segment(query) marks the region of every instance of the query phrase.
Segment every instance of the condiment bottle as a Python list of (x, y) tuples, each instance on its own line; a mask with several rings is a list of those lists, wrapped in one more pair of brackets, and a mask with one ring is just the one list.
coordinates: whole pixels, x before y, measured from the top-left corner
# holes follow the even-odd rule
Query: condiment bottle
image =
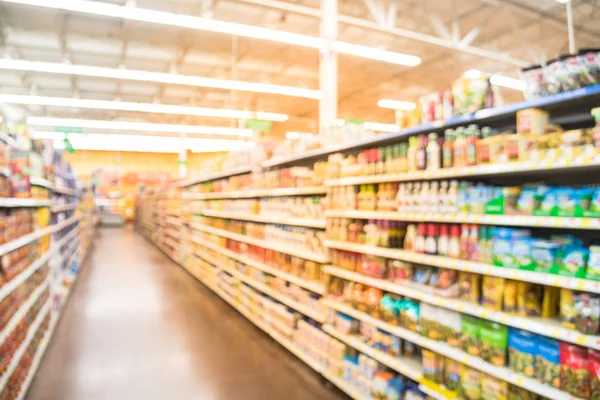
[(440, 227), (440, 233), (438, 239), (437, 254), (443, 256), (447, 256), (449, 248), (448, 249), (449, 243), (449, 228), (447, 224), (442, 224)]
[(458, 196), (459, 192), (458, 187), (458, 181), (454, 180), (450, 182), (450, 185), (448, 191), (447, 200), (447, 204), (446, 202), (447, 207), (446, 212), (449, 213), (456, 213), (458, 210)]
[(396, 207), (397, 211), (404, 211), (406, 202), (406, 193), (407, 185), (411, 185), (409, 184), (405, 184), (403, 183), (399, 185), (398, 190), (396, 196)]
[(421, 182), (417, 182), (413, 184), (413, 189), (410, 198), (410, 202), (408, 211), (411, 212), (418, 212), (420, 207), (419, 200), (420, 195), (421, 191)]
[(448, 209), (448, 189), (449, 189), (448, 185), (448, 181), (442, 181), (440, 187), (437, 198), (437, 202), (436, 211), (446, 213)]
[(482, 137), (477, 143), (477, 163), (480, 165), (490, 164), (490, 143), (491, 129), (488, 127), (483, 127), (481, 133)]
[(465, 156), (465, 164), (468, 166), (473, 166), (477, 164), (477, 149), (478, 133), (478, 129), (477, 125), (469, 125), (469, 133), (468, 135)]
[(427, 234), (424, 245), (424, 253), (431, 255), (437, 255), (437, 250), (438, 232), (436, 224), (431, 223), (427, 225)]
[(460, 225), (451, 225), (450, 232), (450, 238), (448, 244), (448, 256), (454, 258), (460, 258)]
[(430, 212), (429, 207), (429, 197), (430, 193), (429, 188), (430, 186), (428, 182), (423, 182), (421, 185), (421, 190), (417, 199), (415, 211), (420, 212)]
[(429, 133), (429, 141), (427, 145), (426, 151), (427, 155), (426, 164), (426, 170), (439, 170), (441, 167), (441, 161), (440, 157), (441, 155), (441, 151), (440, 146), (438, 142), (438, 135), (435, 133)]
[(453, 168), (454, 144), (454, 132), (450, 129), (446, 129), (445, 134), (445, 138), (442, 151), (442, 168)]
[(417, 170), (417, 166), (416, 159), (418, 147), (418, 138), (416, 137), (413, 137), (409, 138), (409, 143), (407, 153), (407, 171), (411, 172)]
[(438, 212), (439, 210), (439, 182), (435, 181), (430, 184), (429, 196), (425, 199), (428, 203), (428, 210), (431, 212)]
[(471, 225), (470, 233), (469, 238), (469, 260), (474, 261), (478, 261), (479, 257), (479, 250), (478, 246), (479, 238), (479, 232), (478, 225), (473, 224), (475, 225)]
[(383, 148), (376, 149), (377, 157), (376, 174), (380, 175), (385, 174), (385, 148), (381, 147)]
[(389, 226), (390, 221), (378, 221), (379, 235), (379, 245), (380, 247), (389, 248), (390, 246), (390, 224)]
[(458, 127), (455, 132), (456, 137), (454, 143), (454, 152), (453, 163), (454, 167), (461, 167), (465, 166), (465, 157), (467, 141), (465, 137), (464, 128), (462, 127)]
[(404, 242), (403, 246), (406, 251), (415, 251), (415, 243), (417, 232), (417, 230), (416, 225), (412, 224), (408, 224), (406, 234), (404, 238)]
[(399, 145), (399, 167), (397, 172), (401, 173), (405, 173), (409, 170), (408, 155), (409, 146), (408, 143), (403, 143)]
[(416, 170), (422, 171), (426, 169), (427, 165), (427, 136), (423, 134), (418, 137), (418, 145), (416, 155)]
[(461, 228), (460, 247), (460, 258), (464, 260), (468, 260), (470, 259), (470, 255), (469, 250), (470, 250), (469, 245), (470, 236), (469, 235), (470, 232), (468, 224), (462, 224)]
[(427, 224), (423, 223), (419, 223), (421, 224), (418, 224), (417, 232), (414, 243), (414, 251), (418, 253), (424, 253), (425, 251), (425, 240), (427, 232)]
[(395, 153), (394, 152), (395, 147), (393, 146), (387, 146), (385, 149), (385, 172), (386, 174), (390, 174), (394, 172), (393, 166), (394, 162)]

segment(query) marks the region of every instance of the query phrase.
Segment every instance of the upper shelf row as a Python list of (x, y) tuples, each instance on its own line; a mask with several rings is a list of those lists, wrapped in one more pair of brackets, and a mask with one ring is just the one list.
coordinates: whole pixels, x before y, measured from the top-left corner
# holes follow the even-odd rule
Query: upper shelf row
[[(331, 154), (342, 152), (348, 152), (387, 145), (415, 135), (433, 132), (440, 133), (447, 129), (469, 124), (476, 124), (504, 128), (515, 125), (515, 116), (518, 111), (530, 108), (538, 108), (553, 112), (550, 123), (560, 123), (567, 120), (567, 117), (582, 115), (582, 111), (598, 105), (598, 97), (600, 93), (600, 85), (588, 87), (558, 94), (478, 111), (474, 113), (454, 117), (447, 121), (423, 124), (405, 129), (398, 132), (387, 134), (382, 134), (360, 140), (317, 149), (292, 156), (278, 157), (263, 162), (255, 167), (266, 169), (306, 163), (324, 158)], [(177, 182), (174, 187), (185, 187), (204, 182), (211, 181), (252, 172), (253, 166), (245, 166)], [(480, 174), (487, 174), (494, 171), (482, 172)], [(472, 169), (469, 174), (477, 174)], [(465, 176), (461, 174), (451, 176)], [(591, 118), (588, 112), (587, 118)]]

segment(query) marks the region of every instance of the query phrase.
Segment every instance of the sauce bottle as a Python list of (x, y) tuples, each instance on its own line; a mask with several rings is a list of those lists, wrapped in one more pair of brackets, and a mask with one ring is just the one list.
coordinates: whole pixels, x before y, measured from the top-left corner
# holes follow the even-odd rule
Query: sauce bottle
[(440, 193), (439, 186), (439, 182), (435, 181), (430, 184), (429, 196), (426, 200), (428, 203), (428, 210), (431, 212), (438, 212), (439, 210), (439, 199)]
[(427, 145), (426, 151), (427, 155), (426, 166), (427, 170), (439, 170), (441, 167), (441, 151), (440, 146), (438, 140), (438, 135), (435, 133), (429, 133), (429, 141)]
[(387, 146), (385, 149), (385, 172), (386, 174), (390, 174), (394, 172), (393, 170), (394, 156), (394, 146)]
[(423, 182), (421, 185), (421, 190), (419, 194), (415, 205), (416, 207), (415, 211), (420, 212), (430, 212), (429, 205), (430, 186), (428, 182)]
[(448, 191), (447, 200), (447, 204), (446, 202), (447, 207), (445, 212), (450, 213), (454, 213), (458, 212), (458, 200), (459, 194), (458, 181), (454, 180), (450, 182), (450, 185)]
[(463, 127), (458, 127), (455, 132), (454, 151), (453, 163), (454, 167), (461, 167), (465, 166), (465, 157), (467, 141), (465, 136), (465, 132)]
[(416, 170), (422, 171), (426, 169), (427, 165), (427, 136), (423, 134), (418, 137), (418, 145), (416, 155)]
[(479, 133), (477, 125), (469, 125), (468, 135), (465, 156), (466, 166), (473, 166), (477, 164), (477, 145), (478, 137)]
[(438, 212), (446, 213), (448, 209), (448, 189), (449, 191), (448, 181), (442, 181), (439, 189), (436, 210)]
[(398, 171), (396, 172), (402, 173), (406, 173), (409, 169), (408, 155), (409, 145), (408, 143), (403, 143), (399, 145), (399, 162)]
[(408, 172), (412, 172), (417, 170), (417, 166), (416, 159), (418, 147), (418, 138), (416, 137), (412, 137), (410, 138), (409, 139), (409, 143), (407, 153), (407, 170)]
[(447, 256), (449, 248), (448, 249), (449, 243), (449, 226), (446, 224), (442, 224), (440, 227), (440, 234), (439, 234), (437, 250), (438, 255), (443, 256)]
[(454, 258), (460, 258), (460, 226), (455, 224), (451, 225), (450, 232), (450, 238), (448, 244), (448, 256)]
[(454, 132), (450, 129), (446, 129), (445, 134), (444, 133), (445, 138), (442, 151), (442, 168), (453, 168), (454, 144)]
[(437, 253), (438, 232), (437, 225), (433, 223), (427, 224), (427, 234), (424, 245), (424, 252), (429, 255), (436, 255)]
[(383, 148), (376, 149), (377, 159), (376, 170), (376, 174), (380, 175), (385, 174), (385, 148), (381, 147)]
[(406, 234), (404, 238), (404, 246), (403, 246), (406, 251), (415, 251), (415, 243), (417, 232), (417, 230), (416, 225), (412, 224), (408, 224)]
[(491, 128), (487, 127), (483, 127), (481, 132), (482, 138), (477, 141), (477, 163), (480, 165), (490, 164), (490, 144)]
[(478, 225), (473, 224), (475, 225), (471, 225), (469, 239), (469, 260), (474, 261), (478, 261), (479, 257), (479, 250), (478, 246), (479, 240), (479, 229)]
[(424, 253), (425, 251), (425, 242), (427, 231), (427, 224), (423, 223), (419, 223), (417, 229), (417, 233), (415, 238), (414, 247), (414, 251), (418, 253)]
[(460, 258), (464, 260), (469, 260), (470, 258), (470, 249), (469, 245), (470, 239), (470, 232), (469, 225), (467, 224), (462, 224), (461, 228), (460, 245)]

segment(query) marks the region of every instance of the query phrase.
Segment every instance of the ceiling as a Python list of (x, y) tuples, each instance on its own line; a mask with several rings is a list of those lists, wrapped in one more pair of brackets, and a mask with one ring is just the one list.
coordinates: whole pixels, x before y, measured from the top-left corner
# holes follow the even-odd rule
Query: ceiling
[[(338, 55), (338, 117), (389, 123), (394, 121), (393, 111), (377, 107), (377, 101), (382, 98), (415, 101), (427, 92), (444, 90), (465, 71), (472, 68), (517, 78), (520, 67), (546, 60), (569, 51), (565, 5), (553, 0), (338, 0), (340, 17), (339, 40), (419, 56), (423, 63), (415, 68), (344, 55)], [(319, 53), (314, 49), (217, 33), (40, 8), (0, 1), (1, 38), (6, 58), (164, 72), (176, 72), (188, 75), (270, 83), (314, 89), (319, 89)], [(287, 96), (99, 78), (0, 70), (0, 93), (128, 101), (289, 113), (289, 122), (275, 123), (276, 133), (290, 130), (313, 131), (317, 128), (318, 101)], [(314, 36), (320, 35), (319, 1), (225, 0), (112, 0), (104, 2), (259, 26)], [(28, 106), (23, 108), (28, 115), (155, 122), (175, 124), (238, 125), (236, 120), (132, 112)], [(572, 0), (577, 48), (600, 47), (600, 0)], [(521, 92), (503, 88), (502, 95), (507, 102), (523, 99)]]

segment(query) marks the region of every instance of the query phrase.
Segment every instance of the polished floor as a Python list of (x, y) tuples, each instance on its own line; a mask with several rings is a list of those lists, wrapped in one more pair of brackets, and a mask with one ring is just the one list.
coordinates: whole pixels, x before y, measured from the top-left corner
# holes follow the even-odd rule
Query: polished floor
[(27, 397), (28, 400), (305, 400), (340, 400), (348, 398), (335, 389), (328, 388), (320, 377), (216, 296), (129, 227), (99, 229), (95, 248), (87, 261)]

